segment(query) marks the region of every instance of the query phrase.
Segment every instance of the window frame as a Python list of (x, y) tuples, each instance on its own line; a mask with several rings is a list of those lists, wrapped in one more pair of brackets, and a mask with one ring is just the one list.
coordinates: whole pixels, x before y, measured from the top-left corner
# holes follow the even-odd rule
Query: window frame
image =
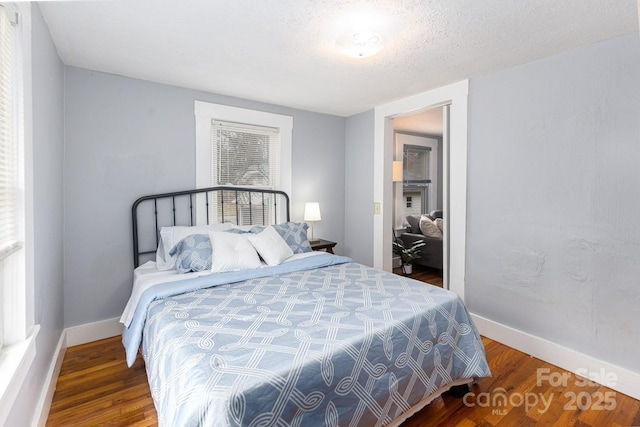
[[(194, 101), (194, 112), (196, 121), (195, 180), (196, 188), (212, 187), (213, 166), (212, 157), (212, 120), (227, 122), (239, 123), (263, 127), (278, 128), (280, 140), (280, 173), (278, 189), (291, 195), (292, 177), (292, 143), (293, 117), (279, 114), (201, 101)], [(206, 224), (206, 211), (196, 208), (196, 224)], [(196, 199), (196, 205), (200, 201)]]
[[(438, 202), (437, 194), (438, 184), (438, 144), (442, 141), (442, 137), (438, 136), (400, 130), (394, 130), (394, 141), (396, 158), (403, 158), (403, 176), (402, 191), (407, 190), (414, 190), (421, 191), (421, 207), (422, 213), (427, 213), (437, 208)], [(407, 164), (405, 157), (407, 152), (406, 147), (411, 147), (421, 150), (423, 149), (429, 151), (428, 168), (429, 176), (427, 180), (414, 181), (408, 179)], [(403, 212), (396, 212), (396, 218), (404, 218)]]
[(20, 111), (19, 132), (22, 138), (23, 162), (22, 166), (23, 180), (23, 198), (22, 202), (24, 245), (3, 261), (10, 264), (2, 274), (13, 278), (13, 284), (17, 282), (22, 286), (3, 287), (2, 292), (0, 315), (3, 321), (5, 347), (0, 349), (0, 426), (4, 423), (12, 408), (19, 391), (26, 380), (36, 355), (36, 339), (40, 329), (40, 325), (34, 325), (34, 267), (33, 204), (33, 146), (32, 123), (32, 76), (31, 49), (31, 3), (1, 3), (9, 13), (17, 13), (18, 18), (17, 29), (17, 62), (17, 85)]

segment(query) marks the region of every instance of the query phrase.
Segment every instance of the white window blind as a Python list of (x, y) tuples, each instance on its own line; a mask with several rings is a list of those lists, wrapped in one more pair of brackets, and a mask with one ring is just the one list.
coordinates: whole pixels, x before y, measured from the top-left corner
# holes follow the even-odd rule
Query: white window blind
[(16, 32), (4, 5), (0, 9), (0, 261), (23, 246), (20, 237), (20, 208), (19, 197), (21, 193), (21, 162), (22, 152), (20, 132), (20, 103), (16, 91), (18, 84), (15, 64), (18, 59), (15, 54), (17, 50), (15, 36)]
[(212, 133), (213, 143), (212, 155), (213, 159), (212, 182), (216, 185), (230, 185), (273, 189), (278, 187), (279, 183), (280, 168), (279, 159), (279, 129), (269, 127), (218, 121), (214, 120)]
[[(196, 142), (195, 176), (197, 187), (202, 188), (213, 186), (230, 186), (280, 190), (291, 193), (291, 171), (293, 118), (289, 116), (219, 104), (195, 101), (194, 105)], [(267, 200), (262, 201), (259, 194), (253, 195), (249, 201), (247, 194), (238, 194), (237, 202), (244, 205), (241, 210), (230, 209), (230, 204), (236, 201), (235, 191), (227, 191), (224, 200), (206, 200), (205, 194), (196, 199), (196, 206), (208, 205), (209, 209), (196, 209), (196, 224), (202, 224), (213, 221), (227, 221), (246, 224), (245, 220), (249, 213), (254, 224), (264, 216), (266, 222), (274, 209), (274, 204)], [(284, 203), (279, 203), (277, 207), (278, 217), (282, 218), (287, 213)], [(225, 207), (223, 216), (221, 203), (224, 201)], [(272, 209), (265, 209), (270, 204)], [(258, 205), (265, 207), (261, 210)]]
[[(280, 184), (280, 132), (278, 128), (212, 120), (212, 185), (219, 185), (266, 189), (278, 189)], [(270, 223), (273, 212), (269, 209), (272, 204), (271, 196), (252, 192), (250, 200), (248, 193), (227, 192), (218, 196), (219, 200), (214, 201), (215, 210), (218, 218), (241, 225), (249, 224)]]

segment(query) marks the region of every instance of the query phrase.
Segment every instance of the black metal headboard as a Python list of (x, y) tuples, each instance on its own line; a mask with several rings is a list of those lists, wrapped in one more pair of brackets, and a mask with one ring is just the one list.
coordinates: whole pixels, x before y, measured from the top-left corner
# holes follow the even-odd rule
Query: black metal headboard
[(158, 245), (160, 228), (164, 226), (188, 226), (228, 222), (238, 225), (267, 225), (290, 221), (290, 204), (288, 195), (284, 191), (250, 188), (220, 186), (144, 196), (135, 201), (132, 207), (132, 219), (134, 268), (139, 266), (141, 257), (153, 259)]

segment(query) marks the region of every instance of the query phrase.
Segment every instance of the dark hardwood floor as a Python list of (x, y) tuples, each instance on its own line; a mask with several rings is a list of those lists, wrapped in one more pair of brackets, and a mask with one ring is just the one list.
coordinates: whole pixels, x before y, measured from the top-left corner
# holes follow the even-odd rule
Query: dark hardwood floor
[[(478, 380), (464, 397), (455, 397), (446, 393), (403, 423), (401, 427), (448, 426), (481, 427), (524, 426), (572, 426), (587, 427), (640, 425), (640, 401), (597, 384), (590, 384), (575, 375), (492, 340), (483, 337), (487, 357), (493, 377)], [(150, 393), (143, 361), (140, 355), (132, 368), (127, 368), (120, 336), (69, 348), (65, 356), (46, 426), (157, 426), (157, 418)], [(415, 271), (412, 277), (438, 286), (439, 271)]]
[[(443, 287), (443, 280), (442, 271), (434, 268), (425, 267), (418, 265), (414, 265), (413, 268), (412, 274), (407, 276), (413, 279), (417, 280), (434, 285), (434, 286)], [(399, 275), (403, 275), (402, 268), (395, 268), (393, 271), (394, 273)]]

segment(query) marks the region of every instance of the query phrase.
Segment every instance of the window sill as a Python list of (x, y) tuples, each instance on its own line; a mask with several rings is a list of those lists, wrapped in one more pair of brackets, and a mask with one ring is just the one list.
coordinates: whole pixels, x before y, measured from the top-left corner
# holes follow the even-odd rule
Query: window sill
[(27, 376), (32, 363), (36, 354), (36, 339), (41, 325), (35, 325), (31, 330), (28, 336), (25, 340), (7, 347), (0, 350), (0, 426), (4, 424), (12, 408), (16, 398)]

